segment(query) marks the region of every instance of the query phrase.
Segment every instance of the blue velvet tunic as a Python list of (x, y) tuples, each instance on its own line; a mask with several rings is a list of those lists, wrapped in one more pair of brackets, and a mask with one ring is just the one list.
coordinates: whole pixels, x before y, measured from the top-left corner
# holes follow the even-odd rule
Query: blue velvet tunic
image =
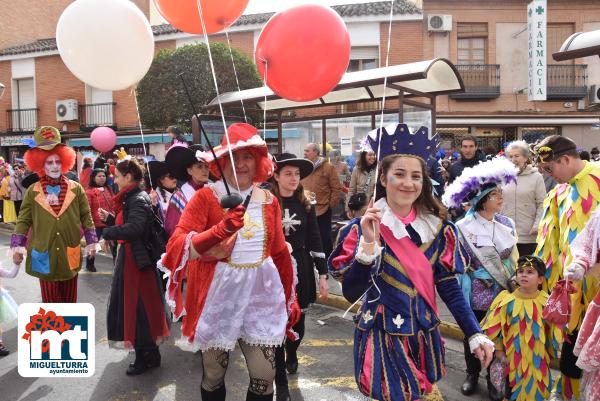
[[(356, 381), (362, 393), (376, 400), (417, 400), (430, 391), (432, 385), (445, 374), (443, 342), (439, 330), (439, 319), (433, 309), (418, 292), (393, 251), (384, 242), (381, 256), (370, 265), (364, 265), (355, 260), (360, 229), (359, 220), (355, 219), (341, 230), (336, 248), (329, 259), (328, 266), (332, 275), (342, 282), (344, 296), (352, 302), (366, 294), (359, 314), (355, 317), (356, 323), (354, 351)], [(459, 242), (456, 227), (449, 221), (440, 221), (436, 236), (429, 243), (423, 243), (419, 234), (410, 224), (405, 227), (413, 243), (419, 247), (430, 263), (437, 292), (446, 304), (467, 337), (482, 332), (480, 326), (463, 296), (456, 275), (464, 272), (466, 253)], [(354, 244), (354, 251), (349, 253)]]

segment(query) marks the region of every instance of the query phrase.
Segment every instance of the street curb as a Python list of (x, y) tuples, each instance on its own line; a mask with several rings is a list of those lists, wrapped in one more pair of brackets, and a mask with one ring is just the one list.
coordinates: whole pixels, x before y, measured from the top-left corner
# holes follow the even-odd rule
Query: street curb
[[(318, 297), (316, 302), (320, 304), (336, 308), (344, 311), (348, 309), (351, 305), (346, 299), (342, 297), (337, 295), (329, 294), (326, 299), (323, 299)], [(456, 323), (450, 322), (440, 321), (440, 331), (443, 336), (449, 337), (458, 340), (463, 341), (464, 335), (462, 331)], [(359, 310), (359, 305), (354, 305), (350, 311), (355, 313)]]
[[(442, 336), (451, 338), (462, 342), (464, 338), (464, 334), (458, 325), (452, 322), (441, 321), (439, 327)], [(324, 299), (317, 297), (316, 303), (332, 307), (346, 311), (351, 305), (346, 299), (341, 296), (330, 294), (326, 297), (328, 298)], [(550, 367), (556, 370), (560, 370), (558, 357), (555, 359), (551, 359), (550, 363)], [(354, 305), (350, 311), (354, 313), (358, 311), (360, 305)]]

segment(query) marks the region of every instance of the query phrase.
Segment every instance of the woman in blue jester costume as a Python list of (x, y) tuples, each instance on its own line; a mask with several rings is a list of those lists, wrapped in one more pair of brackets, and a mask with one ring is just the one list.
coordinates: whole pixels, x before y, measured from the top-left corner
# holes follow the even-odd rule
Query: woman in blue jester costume
[(433, 196), (432, 184), (428, 176), (425, 160), (436, 150), (435, 141), (428, 139), (427, 129), (423, 128), (413, 135), (405, 124), (396, 124), (369, 133), (368, 138), (371, 148), (379, 154), (380, 165), (375, 200), (358, 223), (351, 224), (341, 233), (336, 249), (329, 258), (328, 267), (333, 276), (342, 282), (344, 296), (350, 300), (364, 299), (356, 321), (354, 349), (355, 379), (361, 392), (372, 399), (390, 401), (439, 400), (444, 399), (434, 385), (445, 374), (443, 341), (439, 329), (439, 319), (435, 288), (470, 340), (471, 350), (486, 367), (491, 360), (494, 350), (493, 343), (484, 335), (473, 313), (462, 295), (456, 276), (464, 271), (465, 254), (459, 242), (456, 228), (446, 219), (447, 211)]

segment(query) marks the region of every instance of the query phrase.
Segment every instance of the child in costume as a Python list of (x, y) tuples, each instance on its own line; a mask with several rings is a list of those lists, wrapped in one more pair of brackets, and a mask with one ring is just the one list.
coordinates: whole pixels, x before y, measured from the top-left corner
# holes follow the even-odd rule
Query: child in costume
[[(209, 162), (212, 171), (220, 180), (197, 191), (185, 208), (178, 225), (169, 240), (166, 252), (159, 267), (169, 275), (166, 298), (176, 320), (183, 316), (181, 347), (194, 352), (200, 350), (202, 355), (203, 375), (201, 383), (201, 396), (203, 401), (224, 401), (226, 397), (225, 376), (228, 366), (230, 353), (238, 343), (246, 359), (250, 379), (246, 401), (268, 401), (273, 399), (273, 382), (275, 375), (275, 348), (283, 344), (287, 330), (299, 320), (300, 310), (295, 300), (294, 275), (291, 259), (283, 232), (281, 210), (276, 197), (258, 186), (273, 174), (274, 166), (266, 144), (255, 128), (247, 124), (231, 124), (219, 147), (215, 148), (216, 158), (206, 152), (197, 156)], [(221, 197), (226, 194), (225, 183), (247, 201), (247, 206), (241, 205), (224, 210), (220, 203)], [(187, 277), (185, 300), (181, 286), (183, 277)], [(223, 170), (223, 178), (217, 166), (218, 162)]]
[(490, 363), (493, 353), (493, 344), (482, 332), (478, 322), (462, 295), (456, 276), (462, 273), (466, 262), (463, 248), (459, 243), (457, 230), (447, 218), (447, 211), (433, 196), (433, 187), (427, 173), (426, 159), (436, 150), (435, 141), (428, 139), (428, 130), (424, 127), (412, 135), (406, 124), (396, 124), (369, 133), (368, 138), (372, 150), (380, 150), (381, 169), (376, 189), (376, 198), (360, 221), (360, 225), (355, 224), (345, 231), (328, 262), (329, 268), (334, 276), (342, 281), (343, 295), (350, 300), (365, 299), (357, 317), (354, 344), (355, 378), (360, 391), (365, 395), (376, 400), (411, 401), (422, 399), (443, 399), (433, 385), (445, 374), (443, 341), (439, 329), (439, 319), (435, 288), (469, 339), (470, 349), (480, 359), (483, 367)]
[(170, 236), (174, 231), (186, 206), (198, 190), (202, 188), (209, 180), (209, 168), (207, 163), (201, 158), (196, 157), (197, 152), (201, 152), (205, 149), (200, 145), (183, 146), (175, 145), (168, 150), (164, 160), (168, 169), (175, 178), (185, 182), (181, 187), (173, 193), (170, 199), (164, 215), (164, 226), (166, 233)]
[[(459, 276), (463, 294), (479, 322), (483, 319), (494, 298), (501, 290), (510, 288), (510, 279), (514, 274), (518, 253), (516, 245), (517, 239), (514, 221), (500, 213), (503, 203), (502, 186), (516, 180), (518, 171), (510, 161), (502, 157), (481, 163), (473, 167), (467, 167), (447, 188), (442, 200), (447, 207), (457, 209), (461, 208), (463, 204), (468, 203), (470, 208), (464, 217), (455, 223), (461, 234), (460, 240), (469, 254), (470, 263), (464, 275)], [(464, 341), (467, 376), (460, 390), (465, 395), (473, 394), (476, 389), (481, 368), (478, 360), (469, 352), (467, 337)], [(488, 369), (487, 385), (489, 397), (492, 401), (500, 401), (502, 397), (491, 382)]]
[[(549, 175), (559, 183), (548, 193), (544, 203), (544, 210), (538, 232), (536, 253), (546, 264), (547, 270), (543, 286), (544, 290), (552, 289), (558, 281), (564, 277), (565, 269), (573, 263), (572, 244), (576, 237), (583, 229), (600, 201), (600, 165), (581, 160), (575, 143), (567, 137), (555, 135), (544, 138), (534, 149), (535, 157), (539, 169)], [(579, 382), (583, 371), (576, 366), (573, 349), (586, 309), (598, 291), (598, 279), (589, 275), (583, 277), (582, 282), (574, 282), (578, 292), (571, 295), (571, 314), (566, 337), (561, 349), (560, 376), (556, 381), (551, 397), (552, 401), (579, 399)]]
[(285, 344), (285, 355), (282, 347), (278, 347), (276, 353), (276, 369), (277, 401), (289, 401), (289, 394), (286, 370), (291, 374), (296, 373), (298, 366), (297, 350), (304, 335), (305, 329), (305, 314), (308, 309), (316, 300), (316, 287), (315, 266), (319, 274), (319, 291), (320, 297), (327, 298), (328, 290), (326, 261), (314, 207), (306, 196), (300, 180), (312, 173), (313, 165), (310, 160), (298, 158), (294, 154), (284, 153), (276, 158), (277, 169), (272, 180), (272, 191), (279, 201), (282, 209), (283, 218), (282, 223), (286, 240), (292, 247), (292, 256), (296, 262), (298, 283), (297, 287), (297, 299), (302, 312), (300, 319), (293, 329), (300, 337), (295, 340), (287, 338)]
[[(35, 277), (39, 278), (43, 302), (77, 303), (77, 280), (82, 258), (80, 243), (82, 226), (87, 245), (84, 254), (91, 256), (95, 255), (98, 241), (87, 198), (81, 185), (65, 176), (75, 163), (76, 156), (74, 150), (61, 143), (60, 132), (55, 127), (43, 126), (34, 131), (35, 146), (24, 154), (25, 165), (39, 176), (40, 180), (27, 189), (21, 207), (14, 233), (11, 238), (10, 250), (14, 264), (20, 264), (27, 253), (26, 268), (27, 273)], [(31, 227), (33, 235), (28, 242), (26, 235)]]
[(516, 277), (518, 287), (514, 292), (503, 291), (495, 298), (482, 324), (482, 328), (495, 343), (496, 350), (495, 355), (497, 359), (507, 365), (508, 378), (505, 398), (509, 400), (524, 401), (544, 401), (549, 397), (552, 386), (552, 380), (549, 366), (550, 359), (558, 357), (558, 348), (562, 341), (562, 331), (554, 325), (545, 322), (542, 316), (542, 311), (548, 298), (548, 293), (540, 290), (546, 271), (543, 261), (537, 257), (528, 255), (518, 258)]
[[(0, 286), (0, 325), (11, 322), (18, 317), (18, 305), (7, 290)], [(0, 267), (0, 277), (5, 278), (15, 278), (18, 272), (19, 266), (13, 263), (11, 270), (5, 270)], [(8, 355), (9, 351), (4, 345), (2, 339), (2, 330), (0, 326), (0, 357)]]

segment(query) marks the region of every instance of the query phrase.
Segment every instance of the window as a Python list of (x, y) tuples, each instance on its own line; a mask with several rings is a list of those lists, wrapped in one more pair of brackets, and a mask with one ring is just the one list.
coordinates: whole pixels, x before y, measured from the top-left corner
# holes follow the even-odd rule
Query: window
[(487, 60), (487, 42), (488, 30), (487, 23), (458, 23), (457, 28), (457, 35), (458, 39), (457, 46), (457, 64), (461, 65), (486, 64)]
[(37, 125), (37, 114), (35, 94), (34, 83), (34, 78), (22, 78), (13, 80), (13, 88), (12, 107), (10, 127), (13, 131), (34, 131)]
[(86, 90), (86, 103), (84, 107), (85, 111), (85, 124), (83, 125), (89, 126), (110, 125), (114, 124), (112, 91), (99, 89), (86, 84), (85, 86)]
[(379, 48), (376, 46), (356, 46), (351, 49), (350, 61), (346, 72), (353, 72), (371, 69), (378, 68), (379, 64)]
[[(547, 26), (547, 34), (546, 32), (547, 40), (546, 46), (547, 48), (547, 64), (557, 64), (557, 62), (552, 58), (552, 54), (560, 50), (560, 48), (566, 39), (574, 33), (574, 24), (552, 24), (548, 23)], [(566, 60), (568, 61), (561, 62), (561, 64), (574, 64), (574, 60)]]

